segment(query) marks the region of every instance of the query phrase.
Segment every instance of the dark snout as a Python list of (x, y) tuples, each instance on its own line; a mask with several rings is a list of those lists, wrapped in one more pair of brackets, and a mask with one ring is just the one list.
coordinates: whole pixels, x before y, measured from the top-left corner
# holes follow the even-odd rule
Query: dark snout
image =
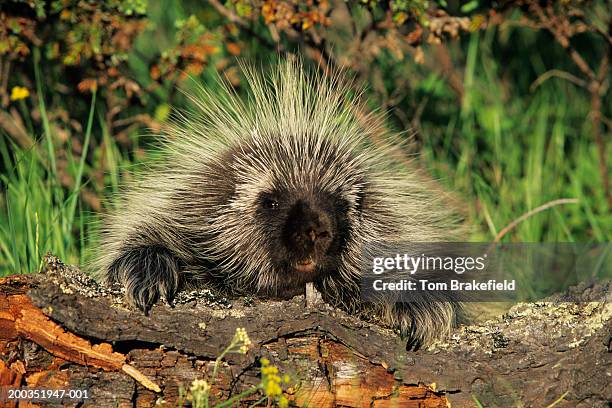
[(293, 206), (288, 213), (283, 233), (283, 237), (286, 245), (289, 252), (295, 260), (295, 269), (307, 272), (313, 270), (319, 260), (326, 252), (333, 238), (333, 227), (332, 220), (325, 210), (312, 203), (305, 200), (298, 200)]

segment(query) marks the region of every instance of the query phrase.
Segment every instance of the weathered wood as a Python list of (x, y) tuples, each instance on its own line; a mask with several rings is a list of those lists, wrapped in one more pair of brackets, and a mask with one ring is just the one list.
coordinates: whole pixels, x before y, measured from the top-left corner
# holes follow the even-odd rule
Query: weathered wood
[[(0, 369), (0, 385), (18, 384), (31, 387), (87, 389), (91, 398), (84, 405), (148, 406), (163, 400), (171, 406), (177, 402), (180, 387), (187, 388), (195, 378), (210, 378), (215, 359), (231, 340), (237, 327), (244, 327), (254, 344), (246, 355), (230, 353), (218, 373), (212, 392), (216, 399), (224, 399), (258, 383), (258, 359), (264, 356), (292, 378), (289, 399), (301, 406), (404, 406), (427, 407), (474, 406), (473, 395), (486, 406), (546, 406), (567, 393), (559, 406), (607, 407), (612, 395), (609, 378), (612, 374), (612, 308), (609, 283), (575, 288), (573, 292), (537, 303), (516, 305), (500, 319), (457, 329), (451, 338), (415, 352), (405, 352), (405, 343), (391, 331), (357, 319), (324, 304), (305, 307), (303, 296), (282, 302), (253, 299), (224, 299), (204, 290), (181, 294), (173, 307), (160, 303), (146, 316), (124, 307), (117, 291), (100, 287), (76, 269), (65, 268), (59, 263), (50, 267), (47, 274), (0, 279), (0, 355), (4, 362)], [(123, 359), (162, 388), (160, 393), (152, 392), (119, 370)], [(86, 345), (116, 359), (116, 365), (109, 366), (74, 353), (76, 345), (87, 351)], [(36, 333), (53, 323), (66, 332), (52, 342)], [(65, 400), (60, 403), (77, 405), (78, 401)]]

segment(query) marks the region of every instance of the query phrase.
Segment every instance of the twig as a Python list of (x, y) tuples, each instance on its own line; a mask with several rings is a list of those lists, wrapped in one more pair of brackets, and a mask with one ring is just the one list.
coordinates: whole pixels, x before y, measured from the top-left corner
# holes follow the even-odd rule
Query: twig
[(501, 230), (497, 235), (494, 240), (494, 242), (498, 242), (510, 231), (516, 227), (516, 226), (530, 217), (538, 213), (558, 205), (567, 204), (575, 204), (579, 203), (579, 200), (574, 198), (565, 198), (551, 201), (525, 213), (513, 221)]
[(612, 37), (606, 32), (599, 27), (595, 26), (594, 29), (596, 33), (600, 34), (600, 36), (604, 38), (604, 40), (609, 44), (607, 45), (612, 46)]
[(547, 71), (541, 75), (531, 84), (530, 88), (530, 92), (534, 92), (540, 85), (549, 79), (555, 77), (567, 80), (571, 82), (580, 87), (587, 88), (587, 82), (579, 78), (568, 72), (556, 69), (551, 70)]
[(602, 114), (601, 117), (602, 122), (607, 128), (612, 129), (612, 120), (606, 117)]
[(417, 129), (421, 135), (422, 133), (421, 122), (421, 118), (423, 113), (426, 106), (429, 101), (429, 96), (425, 96), (427, 97), (424, 97), (415, 110), (415, 112), (412, 119), (410, 123), (412, 128)]
[(160, 386), (152, 381), (140, 371), (133, 366), (129, 364), (123, 364), (121, 368), (122, 371), (131, 377), (146, 388), (154, 392), (159, 393), (161, 392)]
[(31, 139), (24, 127), (17, 111), (13, 110), (9, 112), (4, 110), (0, 110), (0, 129), (3, 129), (21, 148), (28, 149), (36, 145), (35, 141)]
[(601, 112), (603, 88), (604, 82), (609, 70), (609, 53), (610, 47), (604, 56), (600, 65), (597, 77), (590, 86), (591, 98), (591, 108), (590, 117), (591, 115), (595, 142), (598, 148), (599, 168), (605, 195), (609, 208), (612, 208), (612, 196), (610, 192), (610, 187), (605, 143), (601, 133)]

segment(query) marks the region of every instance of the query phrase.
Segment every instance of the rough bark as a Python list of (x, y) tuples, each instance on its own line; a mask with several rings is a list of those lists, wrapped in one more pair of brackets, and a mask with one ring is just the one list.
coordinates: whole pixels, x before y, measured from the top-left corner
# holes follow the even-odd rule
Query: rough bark
[[(474, 396), (485, 406), (546, 406), (563, 397), (557, 406), (607, 407), (612, 398), (611, 375), (612, 304), (610, 283), (581, 287), (538, 303), (516, 305), (500, 318), (478, 325), (458, 327), (451, 338), (415, 352), (405, 350), (405, 343), (392, 331), (357, 319), (321, 303), (306, 307), (302, 296), (283, 302), (252, 299), (221, 299), (204, 290), (181, 294), (173, 307), (158, 303), (147, 317), (123, 306), (116, 291), (102, 288), (78, 271), (52, 260), (45, 274), (0, 278), (0, 387), (80, 389), (88, 391), (88, 400), (52, 400), (57, 405), (88, 406), (150, 406), (157, 402), (176, 407), (180, 388), (187, 389), (195, 378), (210, 378), (216, 357), (228, 345), (238, 327), (244, 327), (254, 343), (247, 354), (228, 353), (213, 385), (214, 400), (223, 400), (259, 383), (259, 359), (264, 356), (292, 378), (286, 394), (298, 406), (391, 406), (422, 407), (475, 406)], [(252, 395), (251, 403), (262, 395)]]

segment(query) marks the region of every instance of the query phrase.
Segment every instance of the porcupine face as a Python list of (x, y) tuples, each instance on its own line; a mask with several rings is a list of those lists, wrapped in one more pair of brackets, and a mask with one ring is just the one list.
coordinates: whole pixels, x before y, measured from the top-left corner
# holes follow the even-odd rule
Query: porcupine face
[(329, 142), (289, 135), (284, 138), (262, 138), (256, 148), (250, 146), (235, 154), (233, 170), (237, 184), (233, 201), (240, 204), (234, 206), (248, 211), (234, 213), (245, 221), (242, 238), (250, 248), (249, 253), (259, 253), (264, 262), (260, 262), (251, 273), (254, 282), (260, 292), (284, 298), (303, 293), (306, 282), (314, 282), (337, 273), (343, 252), (350, 239), (351, 229), (355, 227), (354, 213), (358, 212), (359, 185), (357, 177), (350, 177), (351, 170), (343, 164), (348, 153), (340, 151)]
[(262, 192), (259, 196), (257, 215), (263, 235), (270, 237), (267, 247), (274, 270), (279, 275), (277, 293), (281, 296), (291, 296), (300, 292), (306, 282), (316, 281), (327, 274), (334, 273), (347, 238), (349, 226), (347, 216), (348, 202), (335, 194), (323, 191), (299, 191), (286, 189)]

